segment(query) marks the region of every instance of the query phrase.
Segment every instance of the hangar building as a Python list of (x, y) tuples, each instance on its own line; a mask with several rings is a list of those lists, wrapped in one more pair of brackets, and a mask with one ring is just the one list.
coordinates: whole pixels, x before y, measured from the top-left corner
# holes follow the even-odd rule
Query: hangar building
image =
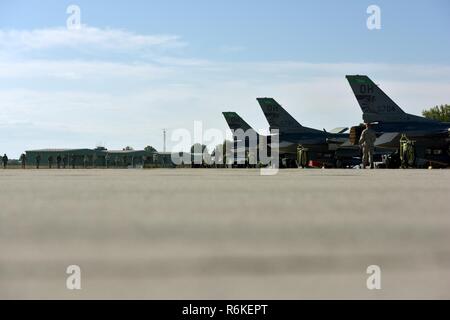
[(168, 167), (172, 166), (170, 159), (165, 154), (161, 154), (155, 151), (137, 150), (108, 150), (103, 147), (98, 147), (94, 149), (52, 149), (30, 150), (26, 151), (26, 161), (28, 166), (36, 166), (40, 157), (40, 166), (45, 167), (57, 167), (59, 158), (61, 167), (77, 167), (75, 168), (90, 167), (125, 168), (130, 167), (153, 166)]

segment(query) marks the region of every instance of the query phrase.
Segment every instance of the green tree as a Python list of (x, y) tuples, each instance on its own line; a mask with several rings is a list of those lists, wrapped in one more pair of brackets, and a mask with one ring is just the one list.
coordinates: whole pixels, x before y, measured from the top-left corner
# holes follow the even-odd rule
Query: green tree
[(439, 121), (446, 122), (450, 122), (450, 105), (446, 104), (444, 105), (436, 106), (422, 112), (423, 116), (427, 118)]

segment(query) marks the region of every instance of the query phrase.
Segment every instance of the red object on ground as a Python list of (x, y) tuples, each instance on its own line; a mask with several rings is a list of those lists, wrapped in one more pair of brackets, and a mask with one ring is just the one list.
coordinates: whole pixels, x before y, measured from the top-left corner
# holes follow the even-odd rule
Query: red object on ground
[(320, 169), (323, 165), (322, 163), (318, 161), (311, 160), (308, 162), (308, 166), (311, 167), (320, 167)]

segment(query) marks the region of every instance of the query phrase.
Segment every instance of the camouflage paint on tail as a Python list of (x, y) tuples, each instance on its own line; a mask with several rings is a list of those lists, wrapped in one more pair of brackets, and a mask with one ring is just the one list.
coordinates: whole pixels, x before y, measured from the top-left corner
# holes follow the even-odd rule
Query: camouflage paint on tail
[(270, 129), (277, 129), (281, 132), (311, 132), (316, 130), (304, 127), (297, 121), (278, 103), (272, 98), (257, 98), (258, 103), (259, 103), (264, 114), (270, 126)]
[(407, 114), (390, 98), (368, 77), (364, 75), (347, 75), (346, 77), (363, 112), (363, 120), (366, 122), (389, 121), (403, 121), (408, 120)]
[(245, 157), (245, 152), (248, 150), (257, 148), (261, 136), (246, 122), (235, 112), (222, 112), (223, 115), (230, 129), (232, 130), (235, 142), (237, 142), (236, 148), (236, 152), (240, 154), (237, 156)]
[(241, 129), (245, 132), (249, 130), (253, 130), (249, 124), (245, 121), (235, 112), (223, 112), (223, 115), (228, 125), (231, 130), (235, 130)]

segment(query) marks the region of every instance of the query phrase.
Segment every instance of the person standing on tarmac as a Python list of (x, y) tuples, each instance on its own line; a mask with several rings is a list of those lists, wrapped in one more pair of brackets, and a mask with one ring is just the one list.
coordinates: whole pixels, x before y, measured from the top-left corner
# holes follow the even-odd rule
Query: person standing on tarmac
[(86, 169), (88, 164), (88, 156), (86, 155), (84, 155), (83, 160), (83, 168)]
[(41, 156), (40, 154), (37, 154), (36, 159), (36, 169), (39, 169), (40, 166)]
[(73, 154), (72, 153), (71, 158), (72, 169), (75, 169), (76, 167), (76, 159), (77, 159), (75, 154)]
[(61, 168), (61, 164), (62, 158), (59, 154), (56, 159), (57, 163), (57, 168), (59, 169)]
[(371, 123), (366, 123), (366, 128), (362, 133), (360, 138), (359, 143), (362, 148), (363, 153), (362, 162), (362, 168), (365, 169), (367, 164), (370, 164), (370, 168), (372, 169), (374, 168), (374, 164), (373, 157), (376, 138), (376, 135), (374, 131), (371, 127)]
[(26, 167), (26, 156), (24, 152), (23, 155), (22, 153), (20, 157), (21, 165), (22, 169), (25, 169)]
[(3, 168), (6, 169), (8, 162), (8, 158), (6, 154), (4, 154), (4, 156), (2, 158)]

